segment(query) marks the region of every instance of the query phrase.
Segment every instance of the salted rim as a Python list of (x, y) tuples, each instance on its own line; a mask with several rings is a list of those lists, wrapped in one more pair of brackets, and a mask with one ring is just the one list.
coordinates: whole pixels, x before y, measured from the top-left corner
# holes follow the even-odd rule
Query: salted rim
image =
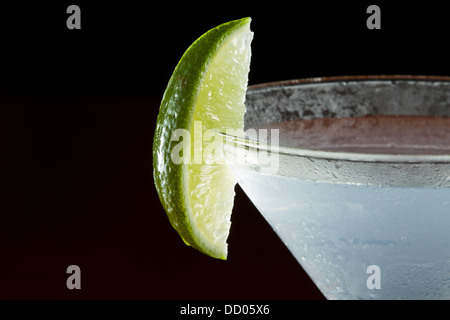
[[(265, 142), (261, 143), (257, 141), (221, 133), (223, 137), (228, 143), (232, 143), (240, 147), (257, 151), (262, 150), (268, 153), (283, 154), (295, 156), (301, 156), (311, 158), (367, 162), (411, 163), (450, 163), (450, 154), (441, 154), (437, 155), (429, 154), (412, 154), (408, 155), (402, 154), (361, 153), (355, 152), (347, 152), (325, 151), (301, 148), (290, 147), (279, 145), (273, 148)], [(356, 76), (346, 76), (324, 77), (297, 79), (264, 83), (249, 86), (247, 91), (258, 89), (283, 86), (315, 84), (320, 83), (339, 82), (360, 81), (364, 82), (369, 81), (419, 81), (442, 82), (450, 82), (450, 77), (440, 76), (410, 75), (358, 75)]]

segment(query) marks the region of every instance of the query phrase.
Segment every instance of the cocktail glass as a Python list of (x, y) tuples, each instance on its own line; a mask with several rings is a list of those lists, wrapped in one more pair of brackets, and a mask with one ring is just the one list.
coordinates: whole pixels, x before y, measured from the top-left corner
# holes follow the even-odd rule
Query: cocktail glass
[[(439, 154), (400, 154), (329, 151), (295, 148), (284, 145), (282, 135), (270, 141), (265, 137), (254, 140), (225, 135), (225, 156), (238, 179), (238, 183), (327, 299), (450, 299), (450, 147)], [(249, 87), (246, 100), (245, 128), (249, 128), (263, 124), (281, 122), (299, 118), (306, 119), (329, 117), (353, 117), (371, 115), (424, 115), (450, 117), (450, 78), (417, 76), (354, 76), (310, 79), (272, 83)]]

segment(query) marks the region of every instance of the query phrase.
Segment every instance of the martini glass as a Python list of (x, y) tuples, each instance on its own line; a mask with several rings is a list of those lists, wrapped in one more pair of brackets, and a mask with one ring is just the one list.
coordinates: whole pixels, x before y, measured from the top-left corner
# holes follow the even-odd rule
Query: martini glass
[[(422, 134), (410, 135), (397, 120), (397, 114), (417, 119), (446, 120), (450, 115), (450, 78), (415, 76), (355, 76), (298, 80), (250, 86), (247, 93), (245, 125), (248, 135), (247, 139), (225, 134), (225, 157), (238, 178), (238, 183), (327, 299), (450, 299), (450, 155), (449, 132), (435, 126), (435, 134), (444, 141), (440, 146), (433, 137), (421, 142)], [(360, 142), (366, 131), (350, 131), (350, 136), (338, 137), (343, 128), (326, 133), (331, 124), (315, 124), (316, 133), (326, 147), (302, 144), (302, 137), (285, 137), (300, 126), (295, 124), (295, 119), (345, 119), (344, 127), (359, 127), (351, 120), (363, 116), (383, 116), (394, 135), (375, 138), (376, 142)], [(369, 125), (378, 118), (364, 117)], [(425, 126), (434, 126), (434, 122), (425, 122)], [(395, 135), (403, 137), (399, 141)]]

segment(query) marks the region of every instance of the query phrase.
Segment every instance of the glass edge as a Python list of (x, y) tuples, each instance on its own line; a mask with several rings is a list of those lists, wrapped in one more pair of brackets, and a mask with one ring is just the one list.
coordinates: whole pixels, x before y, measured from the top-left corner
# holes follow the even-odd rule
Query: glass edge
[[(405, 155), (403, 154), (381, 154), (349, 152), (337, 152), (289, 147), (278, 145), (274, 149), (266, 143), (230, 135), (220, 132), (223, 138), (227, 141), (241, 147), (256, 150), (262, 150), (266, 152), (320, 159), (370, 162), (389, 162), (396, 163), (400, 162), (413, 163), (450, 163), (450, 155), (416, 154)], [(252, 85), (248, 87), (249, 91), (264, 88), (304, 84), (314, 84), (334, 82), (363, 81), (420, 81), (443, 82), (450, 82), (450, 77), (445, 76), (421, 75), (355, 75), (351, 76), (338, 76), (307, 78), (270, 82)]]
[(276, 145), (274, 148), (268, 143), (230, 135), (225, 133), (219, 132), (223, 139), (239, 147), (254, 151), (262, 151), (273, 154), (278, 154), (296, 156), (300, 156), (317, 159), (330, 160), (356, 161), (361, 162), (376, 162), (397, 163), (401, 162), (408, 163), (450, 163), (450, 155), (416, 154), (407, 155), (403, 154), (384, 154), (348, 152), (338, 152), (309, 149), (288, 147), (280, 145)]
[(442, 82), (450, 82), (450, 76), (430, 75), (350, 75), (348, 76), (336, 76), (314, 77), (287, 80), (270, 82), (255, 84), (248, 86), (247, 90), (253, 90), (263, 88), (268, 88), (272, 87), (293, 85), (306, 84), (314, 84), (334, 82), (364, 81), (419, 81)]

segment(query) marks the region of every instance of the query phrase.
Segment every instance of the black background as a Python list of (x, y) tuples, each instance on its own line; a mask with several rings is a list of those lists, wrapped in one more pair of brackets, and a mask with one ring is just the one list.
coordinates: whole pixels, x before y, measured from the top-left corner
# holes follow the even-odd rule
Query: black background
[[(232, 221), (228, 261), (219, 261), (203, 255), (185, 245), (168, 222), (153, 185), (151, 147), (159, 104), (167, 82), (181, 55), (194, 40), (209, 29), (229, 20), (251, 16), (254, 34), (249, 84), (308, 77), (367, 74), (397, 74), (450, 75), (448, 36), (450, 29), (450, 20), (444, 2), (342, 1), (315, 1), (168, 3), (126, 1), (22, 2), (0, 6), (0, 189), (0, 299), (323, 299), (323, 297), (238, 186)], [(72, 3), (81, 7), (81, 30), (68, 30), (66, 9)], [(381, 7), (381, 30), (367, 30), (367, 8), (372, 3)], [(81, 290), (68, 290), (66, 268), (73, 263), (81, 268)]]

